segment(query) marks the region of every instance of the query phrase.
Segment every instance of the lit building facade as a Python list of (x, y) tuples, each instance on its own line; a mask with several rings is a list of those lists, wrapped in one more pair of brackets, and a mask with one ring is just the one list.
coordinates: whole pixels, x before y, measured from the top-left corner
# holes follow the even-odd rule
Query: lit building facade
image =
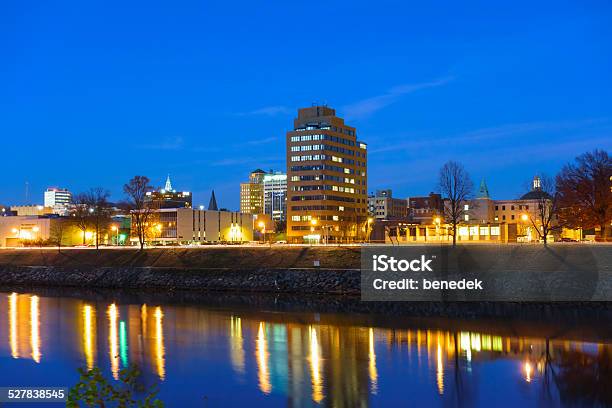
[(274, 173), (265, 174), (263, 178), (264, 208), (264, 214), (270, 215), (271, 219), (275, 221), (285, 221), (287, 214), (287, 174), (279, 172), (272, 172)]
[(407, 200), (395, 198), (392, 197), (392, 190), (388, 189), (384, 190), (377, 190), (375, 195), (368, 197), (368, 206), (370, 215), (374, 218), (378, 220), (406, 219), (407, 215)]
[(54, 213), (61, 215), (65, 215), (68, 213), (70, 205), (72, 202), (72, 193), (67, 189), (55, 187), (49, 187), (44, 193), (44, 207), (52, 208)]
[(343, 119), (336, 116), (335, 110), (325, 106), (314, 106), (300, 109), (292, 130), (287, 132), (286, 141), (287, 151), (286, 155), (288, 172), (287, 237), (290, 242), (352, 242), (364, 239), (368, 215), (367, 208), (367, 145), (357, 140), (355, 128), (345, 124)]
[(40, 216), (44, 215), (53, 214), (53, 208), (40, 205), (24, 205), (22, 206), (11, 206), (10, 211), (17, 216)]
[(411, 220), (418, 223), (429, 224), (433, 224), (436, 218), (443, 216), (444, 206), (441, 195), (436, 193), (431, 192), (428, 196), (424, 196), (410, 197), (407, 199), (408, 203), (408, 214)]
[(192, 208), (192, 196), (191, 192), (185, 191), (177, 191), (173, 188), (169, 174), (163, 188), (157, 191), (147, 192), (145, 200), (151, 203), (151, 207), (157, 209), (188, 208)]
[[(146, 231), (147, 242), (152, 242), (156, 244), (171, 244), (175, 245), (188, 244), (197, 244), (221, 242), (247, 242), (253, 240), (253, 218), (251, 214), (237, 212), (202, 210), (190, 208), (166, 208), (164, 209), (157, 209), (150, 215)], [(132, 228), (132, 234), (131, 241), (137, 242), (136, 229)], [(136, 223), (132, 221), (132, 227)]]
[(240, 185), (240, 212), (245, 213), (249, 213), (254, 215), (263, 214), (265, 210), (264, 207), (264, 177), (267, 173), (260, 169), (257, 169), (249, 174), (249, 181)]
[[(55, 246), (61, 239), (61, 246), (81, 245), (83, 242), (83, 232), (77, 228), (69, 217), (27, 215), (25, 216), (14, 216), (0, 217), (0, 247), (17, 247), (42, 244)], [(86, 232), (85, 244), (93, 244), (95, 236), (93, 229)], [(102, 243), (106, 243), (106, 236), (101, 238)]]

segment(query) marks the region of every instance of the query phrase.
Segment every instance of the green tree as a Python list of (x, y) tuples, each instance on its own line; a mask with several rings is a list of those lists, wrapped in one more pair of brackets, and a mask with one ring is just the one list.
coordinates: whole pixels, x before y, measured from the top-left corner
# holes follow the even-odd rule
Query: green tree
[[(78, 408), (84, 406), (90, 408), (96, 407), (101, 408), (113, 407), (122, 408), (134, 407), (143, 408), (162, 408), (164, 405), (161, 400), (156, 399), (157, 391), (156, 387), (147, 390), (138, 380), (141, 373), (135, 365), (124, 369), (119, 372), (119, 384), (113, 386), (102, 374), (99, 368), (95, 366), (92, 370), (79, 369), (80, 377), (80, 381), (73, 387), (69, 391), (66, 404), (67, 408)], [(137, 400), (134, 396), (135, 392), (142, 393), (144, 397)]]

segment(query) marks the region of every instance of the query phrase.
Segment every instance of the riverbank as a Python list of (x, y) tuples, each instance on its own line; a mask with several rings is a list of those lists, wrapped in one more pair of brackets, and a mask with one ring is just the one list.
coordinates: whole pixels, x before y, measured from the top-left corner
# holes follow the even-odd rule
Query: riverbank
[[(72, 249), (59, 252), (55, 249), (14, 249), (0, 250), (0, 286), (21, 286), (125, 289), (169, 292), (176, 291), (227, 291), (240, 293), (329, 294), (357, 296), (361, 293), (361, 249), (357, 247), (267, 247), (218, 246), (195, 248), (154, 248), (141, 251), (136, 249)], [(509, 267), (514, 271), (536, 270), (566, 273), (576, 277), (576, 289), (589, 283), (593, 292), (607, 288), (612, 260), (612, 246), (600, 245), (571, 245), (559, 244), (546, 247), (531, 245), (466, 245), (455, 248), (443, 246), (444, 259), (453, 259), (461, 267), (475, 273), (505, 273)], [(436, 247), (430, 245), (421, 247), (425, 254)], [(411, 248), (420, 253), (418, 247)]]
[[(12, 250), (0, 251), (0, 281), (4, 285), (23, 285), (98, 288), (121, 288), (169, 291), (181, 290), (236, 291), (253, 292), (358, 294), (360, 285), (359, 259), (360, 253), (359, 248), (336, 248), (314, 247), (288, 248), (228, 247), (222, 248), (186, 249), (182, 248), (152, 249), (141, 251), (129, 249), (73, 250), (60, 252), (46, 249), (34, 250)], [(316, 261), (321, 267), (313, 267)]]

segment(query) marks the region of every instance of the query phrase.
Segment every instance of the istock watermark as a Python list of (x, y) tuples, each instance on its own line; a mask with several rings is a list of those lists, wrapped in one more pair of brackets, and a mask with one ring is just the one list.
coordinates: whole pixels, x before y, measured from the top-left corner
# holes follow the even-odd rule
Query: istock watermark
[(460, 246), (412, 245), (408, 246), (363, 246), (361, 253), (361, 292), (363, 301), (520, 301), (543, 302), (570, 301), (582, 302), (589, 301), (612, 301), (612, 247), (604, 245), (464, 245)]

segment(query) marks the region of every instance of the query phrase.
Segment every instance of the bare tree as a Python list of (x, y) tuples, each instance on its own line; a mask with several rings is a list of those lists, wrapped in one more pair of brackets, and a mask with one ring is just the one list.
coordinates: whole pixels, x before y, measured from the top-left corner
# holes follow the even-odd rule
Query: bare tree
[(57, 250), (61, 253), (61, 248), (66, 231), (70, 228), (73, 220), (68, 217), (66, 218), (61, 218), (55, 219), (51, 221), (50, 234), (49, 242), (57, 246)]
[(444, 207), (444, 217), (447, 223), (451, 225), (453, 241), (453, 246), (456, 246), (457, 225), (464, 219), (466, 213), (465, 204), (472, 198), (473, 192), (473, 183), (464, 167), (459, 163), (453, 161), (449, 161), (440, 169), (439, 178), (439, 188), (441, 193), (446, 200)]
[(555, 230), (560, 228), (557, 217), (558, 213), (558, 196), (553, 178), (543, 175), (534, 179), (532, 191), (528, 194), (528, 199), (535, 203), (535, 207), (534, 211), (529, 211), (528, 215), (531, 223), (545, 246), (547, 243), (547, 237)]
[(92, 220), (91, 213), (89, 207), (89, 198), (87, 193), (81, 193), (73, 196), (73, 207), (70, 214), (73, 220), (75, 227), (81, 231), (82, 237), (82, 244), (86, 246), (86, 233), (88, 229), (92, 226)]
[(96, 249), (99, 249), (100, 237), (101, 233), (107, 229), (110, 219), (111, 211), (108, 199), (110, 197), (110, 193), (101, 187), (91, 188), (91, 190), (85, 194), (88, 210), (89, 215), (90, 214), (91, 223), (95, 230), (95, 243)]
[(134, 176), (128, 183), (124, 185), (124, 192), (128, 198), (127, 205), (132, 217), (132, 230), (135, 230), (138, 238), (141, 250), (143, 249), (145, 244), (148, 221), (152, 213), (152, 209), (150, 203), (146, 198), (147, 193), (153, 190), (149, 179), (145, 176)]
[(591, 152), (585, 153), (577, 157), (574, 164), (566, 164), (556, 178), (556, 187), (559, 194), (559, 216), (563, 224), (573, 228), (582, 228), (586, 229), (600, 227), (600, 239), (607, 240), (606, 229), (612, 219), (612, 194), (611, 190), (612, 162), (607, 152), (602, 150), (595, 150)]

